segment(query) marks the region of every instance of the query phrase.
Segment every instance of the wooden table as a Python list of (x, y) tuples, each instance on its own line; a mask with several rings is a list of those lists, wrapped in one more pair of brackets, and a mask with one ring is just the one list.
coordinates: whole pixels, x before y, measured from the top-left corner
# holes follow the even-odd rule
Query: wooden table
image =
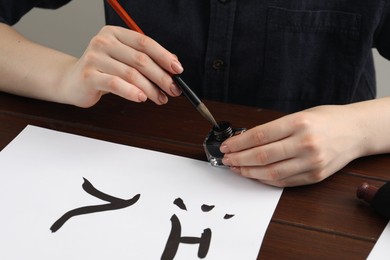
[[(364, 158), (354, 161), (339, 172), (321, 183), (307, 186), (285, 189), (270, 224), (259, 252), (259, 259), (366, 259), (388, 221), (375, 213), (369, 206), (356, 198), (356, 189), (364, 180), (379, 186), (390, 177), (390, 154)], [(87, 109), (18, 97), (0, 92), (0, 151), (28, 124), (133, 146), (145, 148), (202, 160), (207, 160), (201, 144), (211, 127), (183, 97), (171, 99), (167, 105), (158, 106), (150, 102), (136, 104), (108, 94), (94, 107)], [(284, 115), (280, 113), (255, 108), (211, 102), (205, 102), (218, 121), (227, 120), (237, 127), (250, 127), (270, 121)]]

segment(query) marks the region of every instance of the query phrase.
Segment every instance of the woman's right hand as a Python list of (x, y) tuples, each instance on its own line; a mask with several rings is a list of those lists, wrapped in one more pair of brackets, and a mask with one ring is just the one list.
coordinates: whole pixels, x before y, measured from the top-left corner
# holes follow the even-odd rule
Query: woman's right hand
[(65, 90), (69, 103), (82, 107), (89, 107), (97, 103), (102, 95), (109, 92), (135, 102), (143, 102), (149, 99), (159, 105), (167, 103), (168, 99), (167, 94), (174, 97), (180, 95), (181, 91), (175, 84), (172, 79), (171, 74), (180, 74), (183, 70), (182, 66), (175, 55), (171, 53), (149, 37), (131, 30), (116, 26), (105, 26), (100, 31), (90, 42), (81, 58), (70, 63), (62, 81), (63, 90)]

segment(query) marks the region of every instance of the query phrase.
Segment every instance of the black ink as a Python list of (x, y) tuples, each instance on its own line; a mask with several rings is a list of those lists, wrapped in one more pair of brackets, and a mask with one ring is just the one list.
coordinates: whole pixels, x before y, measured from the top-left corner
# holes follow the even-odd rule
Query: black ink
[(140, 194), (135, 195), (133, 198), (126, 200), (114, 197), (110, 195), (104, 193), (96, 189), (87, 179), (83, 178), (84, 180), (82, 187), (87, 193), (95, 197), (105, 201), (110, 202), (109, 204), (96, 205), (92, 206), (88, 206), (77, 208), (66, 213), (53, 224), (50, 229), (53, 233), (60, 229), (64, 225), (66, 221), (75, 216), (105, 211), (120, 209), (128, 207), (136, 203), (140, 199)]
[(208, 205), (204, 204), (201, 206), (201, 210), (204, 212), (208, 212), (212, 210), (215, 206), (213, 205)]
[(212, 234), (211, 229), (207, 228), (202, 233), (201, 237), (181, 237), (181, 225), (179, 220), (175, 214), (171, 218), (171, 224), (172, 226), (170, 234), (161, 258), (161, 260), (172, 260), (175, 256), (177, 252), (180, 243), (191, 244), (199, 244), (198, 253), (198, 258), (205, 258), (208, 252), (210, 245), (211, 238)]
[[(204, 229), (201, 237), (187, 237), (181, 236), (181, 224), (177, 216), (174, 214), (171, 218), (171, 231), (169, 236), (164, 250), (161, 257), (161, 260), (172, 260), (175, 256), (177, 252), (180, 243), (191, 244), (199, 244), (198, 253), (198, 258), (205, 258), (208, 252), (210, 246), (212, 233), (211, 229), (209, 228)], [(180, 209), (187, 210), (184, 201), (180, 198), (174, 199), (174, 204), (178, 206)], [(200, 209), (204, 212), (209, 212), (215, 208), (215, 205), (211, 205), (203, 204)], [(235, 216), (233, 214), (225, 214), (224, 219), (229, 219)]]
[(174, 200), (174, 204), (178, 206), (179, 208), (183, 210), (187, 210), (187, 209), (184, 202), (181, 198), (178, 198)]
[(224, 219), (229, 219), (235, 216), (234, 214), (225, 214)]

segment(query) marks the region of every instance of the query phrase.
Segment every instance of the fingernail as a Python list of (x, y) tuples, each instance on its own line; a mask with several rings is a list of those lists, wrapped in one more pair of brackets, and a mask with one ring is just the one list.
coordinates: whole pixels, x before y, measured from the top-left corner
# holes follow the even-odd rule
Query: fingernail
[(168, 97), (163, 93), (161, 91), (158, 97), (159, 100), (161, 104), (166, 104), (168, 101)]
[(181, 64), (177, 61), (173, 61), (171, 67), (173, 71), (177, 74), (181, 74), (184, 70)]
[(138, 95), (138, 100), (141, 102), (145, 102), (147, 100), (147, 96), (142, 92), (141, 91)]
[(230, 149), (229, 148), (226, 144), (222, 144), (220, 147), (220, 151), (223, 153), (230, 153)]
[(178, 86), (177, 86), (174, 84), (172, 84), (170, 89), (171, 91), (174, 95), (175, 96), (179, 96), (181, 95), (181, 91)]

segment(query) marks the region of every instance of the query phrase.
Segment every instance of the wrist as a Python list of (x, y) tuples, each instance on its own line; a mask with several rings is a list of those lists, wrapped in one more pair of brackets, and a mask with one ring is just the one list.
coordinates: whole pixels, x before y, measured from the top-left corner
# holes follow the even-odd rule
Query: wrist
[(390, 142), (388, 138), (388, 134), (390, 130), (390, 119), (387, 112), (384, 111), (390, 111), (390, 98), (386, 98), (382, 99), (378, 99), (345, 105), (348, 114), (351, 118), (350, 126), (352, 126), (350, 131), (356, 131), (358, 136), (357, 147), (358, 157), (390, 152)]

